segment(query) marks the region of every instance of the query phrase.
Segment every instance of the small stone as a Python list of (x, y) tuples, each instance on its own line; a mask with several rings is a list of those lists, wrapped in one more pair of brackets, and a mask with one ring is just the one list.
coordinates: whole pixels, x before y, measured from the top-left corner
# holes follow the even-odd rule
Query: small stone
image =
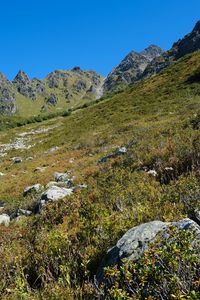
[(39, 193), (44, 187), (40, 184), (34, 184), (36, 185), (29, 186), (24, 189), (23, 195), (26, 196), (26, 195), (34, 192), (35, 193)]
[(62, 181), (62, 182), (69, 179), (69, 174), (67, 173), (63, 173), (55, 172), (54, 174), (54, 178), (56, 182)]
[(155, 177), (159, 174), (154, 170), (150, 170), (146, 173), (151, 176)]

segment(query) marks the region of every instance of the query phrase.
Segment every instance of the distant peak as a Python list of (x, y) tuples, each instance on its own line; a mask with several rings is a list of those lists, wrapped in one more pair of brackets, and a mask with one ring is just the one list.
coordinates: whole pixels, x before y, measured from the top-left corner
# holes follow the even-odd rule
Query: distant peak
[(193, 32), (196, 31), (200, 31), (200, 19), (196, 24), (193, 30)]
[(141, 52), (139, 53), (142, 55), (150, 61), (151, 61), (155, 58), (159, 56), (163, 53), (163, 51), (159, 46), (151, 44), (151, 45), (146, 48)]
[(28, 76), (24, 71), (20, 70), (17, 74), (14, 80), (14, 82), (29, 82), (30, 80)]

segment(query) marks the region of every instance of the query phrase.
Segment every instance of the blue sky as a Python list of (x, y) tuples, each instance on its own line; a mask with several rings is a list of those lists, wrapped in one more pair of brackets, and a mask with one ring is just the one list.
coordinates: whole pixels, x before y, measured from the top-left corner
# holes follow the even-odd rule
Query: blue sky
[(30, 77), (42, 78), (55, 69), (69, 69), (78, 64), (82, 69), (94, 69), (105, 75), (124, 58), (126, 54), (132, 50), (140, 51), (150, 44), (156, 44), (165, 49), (169, 49), (173, 42), (192, 30), (196, 21), (200, 18), (200, 0), (170, 0), (166, 1), (150, 0), (77, 0), (70, 1), (66, 0), (25, 0), (1, 0), (0, 7), (1, 11), (0, 24), (0, 70), (11, 80), (20, 69), (26, 71)]

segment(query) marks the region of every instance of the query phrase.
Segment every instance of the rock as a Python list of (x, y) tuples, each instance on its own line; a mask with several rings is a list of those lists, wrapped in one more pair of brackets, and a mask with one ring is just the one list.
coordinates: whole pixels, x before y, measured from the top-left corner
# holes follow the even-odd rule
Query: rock
[(194, 209), (193, 216), (192, 214), (192, 218), (200, 227), (200, 211), (198, 209)]
[(19, 209), (17, 211), (17, 217), (22, 216), (28, 216), (32, 215), (32, 211), (29, 210)]
[(147, 174), (154, 177), (157, 177), (158, 173), (154, 170), (150, 170), (146, 172), (148, 173)]
[(159, 57), (163, 52), (163, 50), (159, 47), (155, 45), (150, 45), (149, 47), (145, 49), (141, 52), (139, 53), (142, 55), (150, 61), (151, 61), (157, 57)]
[(60, 199), (62, 199), (67, 196), (69, 196), (73, 193), (73, 189), (71, 188), (64, 188), (56, 186), (52, 186), (46, 190), (41, 196), (41, 200), (50, 201), (56, 201)]
[(114, 152), (110, 154), (109, 154), (106, 156), (102, 158), (97, 162), (99, 163), (104, 163), (108, 161), (109, 159), (114, 158), (118, 156), (126, 154), (128, 150), (127, 147), (123, 146), (124, 147), (121, 147)]
[(54, 174), (54, 178), (56, 182), (68, 180), (69, 178), (69, 174), (67, 173), (63, 173), (55, 172)]
[(154, 221), (147, 223), (134, 227), (125, 233), (115, 246), (108, 251), (99, 268), (96, 275), (97, 285), (103, 280), (103, 269), (108, 266), (119, 264), (122, 260), (126, 259), (135, 261), (139, 259), (142, 255), (148, 248), (150, 243), (155, 240), (158, 233), (163, 232), (167, 229), (172, 225), (176, 227), (181, 230), (194, 230), (195, 234), (197, 240), (200, 240), (200, 227), (193, 221), (189, 219), (184, 219), (177, 222), (168, 222)]
[(3, 116), (11, 116), (16, 113), (17, 109), (16, 103), (16, 99), (15, 90), (11, 82), (1, 73), (0, 74), (0, 114)]
[(4, 209), (5, 203), (4, 202), (0, 200), (0, 214)]
[(59, 148), (58, 146), (53, 146), (55, 147), (50, 148), (47, 153), (52, 153), (60, 149)]
[(58, 100), (57, 96), (55, 94), (51, 94), (47, 100), (47, 103), (55, 106), (57, 104)]
[(20, 157), (15, 157), (13, 158), (12, 158), (15, 164), (18, 164), (22, 162), (24, 160)]
[(34, 169), (34, 172), (39, 172), (43, 173), (46, 169), (48, 167), (38, 167)]
[(87, 85), (85, 81), (81, 80), (77, 81), (79, 82), (74, 83), (73, 88), (75, 91), (79, 93), (80, 92), (83, 90), (86, 90), (87, 89)]
[(3, 214), (1, 215), (0, 216), (0, 225), (4, 225), (4, 226), (8, 227), (10, 223), (10, 218), (7, 214)]
[(33, 159), (33, 157), (27, 157), (26, 160), (28, 161), (32, 161)]
[(78, 187), (81, 189), (87, 189), (89, 187), (85, 184), (80, 184)]
[(0, 171), (0, 176), (5, 176), (5, 174), (1, 172)]
[(40, 184), (34, 184), (36, 185), (29, 186), (24, 189), (23, 195), (25, 196), (31, 193), (38, 193), (42, 191), (44, 187)]
[(122, 154), (123, 154), (127, 153), (128, 149), (124, 146), (124, 147), (119, 148), (117, 152), (119, 155)]

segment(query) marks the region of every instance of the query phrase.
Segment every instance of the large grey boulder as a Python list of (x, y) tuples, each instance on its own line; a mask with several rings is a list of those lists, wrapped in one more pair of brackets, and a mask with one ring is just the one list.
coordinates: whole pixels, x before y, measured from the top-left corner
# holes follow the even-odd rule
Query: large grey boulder
[(125, 259), (134, 261), (139, 259), (142, 255), (148, 248), (150, 243), (154, 241), (159, 233), (163, 232), (164, 233), (169, 226), (173, 225), (180, 229), (189, 230), (194, 230), (196, 233), (196, 239), (200, 240), (200, 226), (192, 220), (188, 219), (184, 219), (177, 222), (168, 222), (154, 221), (142, 224), (131, 229), (124, 234), (121, 239), (117, 242), (115, 246), (108, 251), (99, 268), (96, 275), (96, 284), (98, 285), (103, 279), (103, 272), (104, 268), (110, 266), (115, 265), (121, 263)]
[(50, 186), (41, 196), (41, 200), (48, 201), (56, 201), (62, 199), (67, 196), (70, 196), (73, 192), (73, 188), (66, 188), (55, 186)]
[(10, 223), (10, 219), (9, 215), (5, 214), (1, 214), (3, 215), (0, 215), (0, 225), (4, 225), (4, 226), (8, 227)]

